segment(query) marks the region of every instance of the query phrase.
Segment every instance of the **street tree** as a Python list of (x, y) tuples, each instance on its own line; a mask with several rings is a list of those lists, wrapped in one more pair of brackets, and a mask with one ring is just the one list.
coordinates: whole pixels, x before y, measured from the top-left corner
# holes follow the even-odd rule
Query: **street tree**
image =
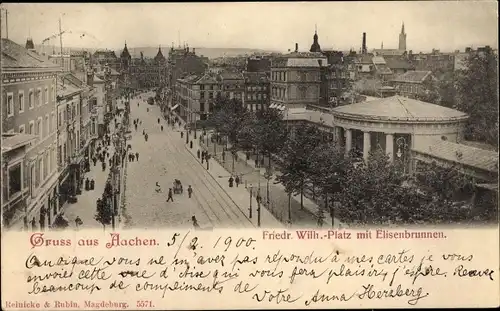
[(235, 99), (229, 99), (222, 96), (218, 96), (215, 103), (214, 107), (214, 111), (212, 115), (212, 119), (216, 128), (217, 132), (221, 134), (227, 138), (232, 143), (237, 143), (238, 133), (242, 127), (246, 118), (248, 117), (248, 113), (241, 102)]
[(342, 190), (336, 197), (339, 202), (341, 207), (338, 212), (338, 216), (346, 221), (356, 224), (385, 224), (401, 222), (408, 222), (411, 216), (412, 210), (418, 202), (414, 188), (410, 186), (410, 177), (390, 162), (388, 157), (381, 149), (372, 153), (367, 162), (357, 162), (347, 167), (346, 178), (340, 181)]
[(111, 184), (108, 179), (106, 183), (104, 192), (101, 198), (97, 200), (96, 213), (94, 219), (103, 225), (103, 229), (105, 229), (106, 225), (110, 225), (112, 221), (113, 213), (113, 209), (108, 199), (112, 193), (112, 188)]
[(468, 114), (470, 117), (466, 126), (465, 138), (470, 140), (486, 142), (495, 146), (498, 148), (498, 132), (499, 128), (498, 117), (498, 57), (491, 49), (487, 49), (483, 52), (477, 52), (471, 53), (464, 61), (464, 69), (458, 73), (456, 84), (457, 95), (455, 108)]
[[(317, 127), (305, 124), (304, 124), (295, 129), (294, 135), (289, 136), (280, 152), (281, 163), (280, 164), (280, 175), (277, 176), (276, 180), (283, 185), (288, 193), (300, 193), (302, 199), (305, 186), (310, 182), (312, 169), (310, 160), (312, 155), (311, 151), (315, 149), (322, 141), (321, 132)], [(303, 208), (303, 201), (301, 198), (301, 208)]]
[(334, 206), (336, 202), (336, 195), (342, 191), (341, 185), (345, 182), (349, 168), (353, 165), (351, 157), (346, 157), (344, 151), (340, 146), (328, 141), (325, 141), (316, 147), (312, 152), (312, 156), (310, 160), (311, 166), (311, 179), (313, 186), (319, 188), (319, 195), (324, 199), (324, 205), (319, 204), (318, 217), (318, 224), (322, 224), (325, 212), (328, 212), (332, 218), (332, 228), (334, 225)]

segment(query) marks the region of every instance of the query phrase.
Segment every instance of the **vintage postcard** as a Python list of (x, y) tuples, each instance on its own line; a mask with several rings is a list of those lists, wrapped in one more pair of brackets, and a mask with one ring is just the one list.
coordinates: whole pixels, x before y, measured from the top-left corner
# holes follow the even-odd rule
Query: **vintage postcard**
[(3, 310), (341, 309), (499, 307), (498, 136), (498, 5), (494, 1), (352, 2), (73, 3), (57, 4), (2, 3), (0, 12), (1, 62), (1, 290)]

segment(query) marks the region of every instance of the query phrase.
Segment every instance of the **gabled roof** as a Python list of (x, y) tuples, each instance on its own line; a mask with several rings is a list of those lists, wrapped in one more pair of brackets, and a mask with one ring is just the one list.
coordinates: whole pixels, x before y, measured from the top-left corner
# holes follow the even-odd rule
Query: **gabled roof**
[(395, 82), (404, 82), (417, 83), (421, 83), (425, 80), (430, 76), (432, 75), (432, 71), (409, 71), (405, 73), (400, 75), (393, 80)]
[(359, 117), (369, 119), (400, 121), (432, 121), (455, 120), (464, 120), (468, 118), (466, 114), (457, 110), (429, 103), (417, 100), (399, 96), (394, 96), (366, 102), (364, 102), (338, 107), (332, 109), (333, 113), (342, 117)]
[(402, 58), (394, 57), (386, 57), (384, 58), (388, 67), (392, 69), (406, 69), (408, 70), (416, 68), (407, 60)]
[(499, 156), (497, 152), (473, 147), (466, 145), (443, 140), (441, 139), (437, 139), (427, 146), (419, 146), (412, 148), (414, 151), (449, 161), (466, 165), (472, 167), (481, 169), (486, 171), (498, 173), (498, 166)]
[(60, 66), (50, 61), (43, 59), (43, 57), (35, 53), (28, 50), (24, 47), (6, 38), (1, 38), (2, 46), (2, 56), (1, 65), (4, 70), (8, 70), (10, 69), (14, 70), (19, 69), (28, 69), (59, 70)]
[(123, 50), (120, 55), (120, 58), (131, 58), (131, 56), (128, 50), (126, 42)]
[(269, 80), (267, 74), (264, 72), (244, 72), (243, 75), (246, 83), (252, 83), (256, 84), (261, 83), (265, 83), (269, 82)]
[(198, 84), (217, 84), (218, 82), (215, 76), (211, 74), (207, 73), (206, 73), (197, 81), (195, 82)]
[(82, 89), (68, 83), (64, 83), (64, 86), (63, 83), (59, 80), (58, 79), (57, 88), (57, 93), (58, 97), (62, 97), (63, 98), (67, 96), (73, 95), (77, 93), (82, 91)]
[(373, 64), (373, 55), (371, 54), (360, 54), (355, 56), (355, 62), (363, 64)]
[(242, 74), (241, 73), (227, 72), (223, 72), (219, 74), (223, 80), (242, 80), (244, 79)]

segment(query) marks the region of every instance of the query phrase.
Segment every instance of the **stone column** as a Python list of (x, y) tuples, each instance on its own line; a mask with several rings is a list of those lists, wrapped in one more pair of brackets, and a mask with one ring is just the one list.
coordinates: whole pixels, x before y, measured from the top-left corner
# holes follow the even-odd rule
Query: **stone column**
[(346, 141), (345, 152), (347, 156), (351, 150), (352, 146), (352, 130), (350, 129), (345, 129)]
[(370, 132), (363, 132), (363, 139), (364, 137), (363, 144), (363, 157), (365, 161), (367, 161), (371, 150), (371, 137)]
[(394, 135), (391, 133), (386, 133), (386, 153), (389, 157), (389, 161), (392, 163), (394, 159), (394, 153), (393, 155), (394, 145)]
[(339, 145), (340, 137), (340, 127), (334, 126), (333, 133), (333, 143), (337, 145), (338, 143)]

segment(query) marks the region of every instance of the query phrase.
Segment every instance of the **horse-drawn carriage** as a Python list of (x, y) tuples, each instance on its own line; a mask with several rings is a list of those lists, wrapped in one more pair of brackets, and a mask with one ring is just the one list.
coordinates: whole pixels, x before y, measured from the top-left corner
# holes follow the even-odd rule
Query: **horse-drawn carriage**
[(173, 190), (174, 194), (182, 194), (183, 192), (183, 187), (181, 181), (177, 179), (175, 179), (173, 183)]

